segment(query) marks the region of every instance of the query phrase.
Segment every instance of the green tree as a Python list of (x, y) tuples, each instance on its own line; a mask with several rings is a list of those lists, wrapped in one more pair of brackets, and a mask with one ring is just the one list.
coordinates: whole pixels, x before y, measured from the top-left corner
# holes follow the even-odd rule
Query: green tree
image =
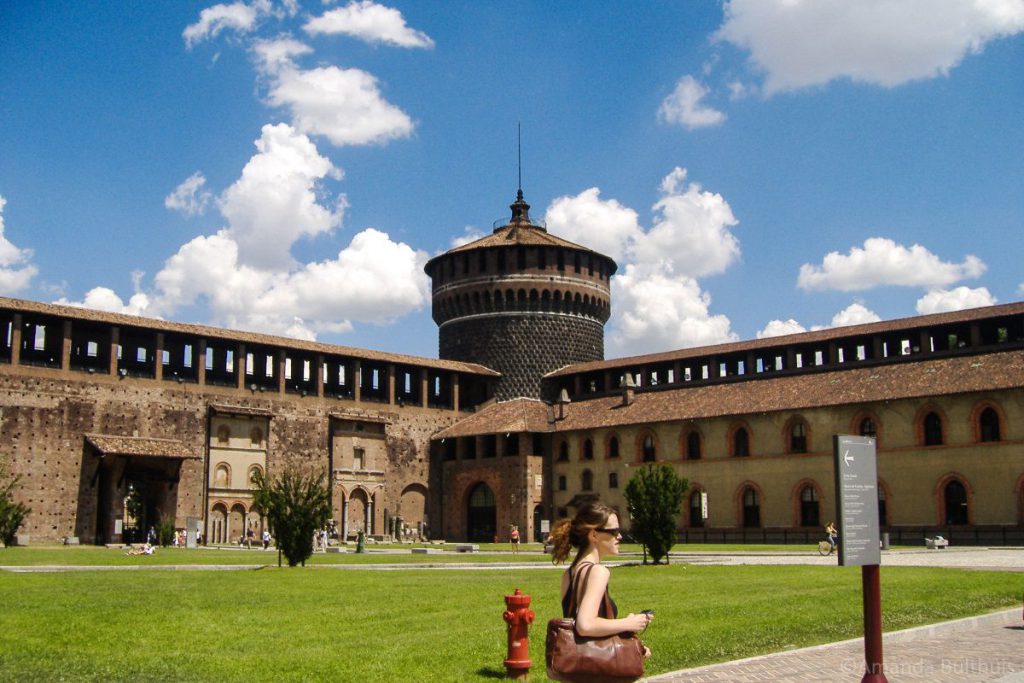
[(21, 477), (10, 477), (4, 465), (0, 462), (0, 541), (7, 547), (14, 543), (18, 529), (22, 526), (24, 520), (31, 511), (28, 507), (21, 503), (14, 503), (12, 493), (20, 478)]
[(625, 490), (625, 496), (631, 520), (631, 534), (644, 547), (644, 564), (648, 563), (646, 554), (650, 553), (653, 563), (658, 565), (663, 557), (668, 563), (668, 554), (675, 542), (678, 517), (683, 498), (688, 487), (688, 481), (677, 476), (674, 469), (667, 464), (641, 467), (630, 480)]
[(330, 493), (324, 474), (305, 473), (292, 467), (284, 469), (277, 477), (269, 478), (257, 469), (254, 473), (252, 482), (255, 486), (254, 504), (265, 512), (279, 552), (284, 554), (289, 566), (304, 565), (313, 552), (313, 534), (324, 526), (330, 516)]

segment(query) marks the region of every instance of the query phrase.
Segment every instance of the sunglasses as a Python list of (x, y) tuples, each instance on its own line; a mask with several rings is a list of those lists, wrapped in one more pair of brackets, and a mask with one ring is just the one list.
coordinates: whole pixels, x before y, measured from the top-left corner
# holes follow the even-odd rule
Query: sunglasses
[(595, 527), (595, 531), (606, 533), (616, 536), (621, 534), (621, 527), (611, 527), (607, 528), (603, 527)]

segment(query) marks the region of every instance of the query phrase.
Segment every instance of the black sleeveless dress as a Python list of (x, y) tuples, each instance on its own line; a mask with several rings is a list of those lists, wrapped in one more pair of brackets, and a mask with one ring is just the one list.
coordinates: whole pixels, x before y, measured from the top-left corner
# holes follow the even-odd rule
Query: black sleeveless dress
[[(591, 562), (583, 562), (575, 567), (575, 573), (572, 568), (569, 569), (570, 581), (570, 585), (562, 599), (562, 604), (563, 618), (575, 618), (575, 614), (570, 613), (573, 602), (573, 594), (576, 589), (576, 584), (580, 576), (580, 572), (587, 564), (591, 567), (587, 571), (587, 579), (589, 579), (589, 572), (595, 564)], [(617, 618), (617, 604), (611, 599), (606, 586), (605, 595), (608, 601), (602, 600), (599, 605), (598, 614), (599, 617), (612, 619)], [(612, 614), (607, 614), (606, 604), (610, 604)]]

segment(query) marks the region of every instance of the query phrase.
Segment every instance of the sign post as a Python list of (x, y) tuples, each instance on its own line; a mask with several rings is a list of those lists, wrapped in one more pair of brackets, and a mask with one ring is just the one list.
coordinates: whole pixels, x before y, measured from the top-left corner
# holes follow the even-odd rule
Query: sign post
[(879, 531), (876, 450), (875, 438), (835, 435), (834, 440), (834, 455), (837, 511), (840, 539), (839, 566), (861, 566), (864, 618), (865, 672), (861, 683), (888, 683), (884, 673), (882, 639), (880, 577), (879, 567), (881, 557)]

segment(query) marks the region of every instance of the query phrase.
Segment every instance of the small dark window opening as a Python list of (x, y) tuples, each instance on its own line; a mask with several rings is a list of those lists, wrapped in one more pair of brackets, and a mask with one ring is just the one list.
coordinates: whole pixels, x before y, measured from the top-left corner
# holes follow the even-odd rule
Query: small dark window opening
[(702, 528), (704, 524), (702, 500), (702, 491), (693, 491), (689, 498), (689, 526), (695, 528)]
[(760, 509), (758, 496), (756, 491), (752, 488), (748, 488), (744, 491), (743, 498), (743, 509), (742, 513), (743, 517), (742, 523), (744, 528), (756, 528), (760, 527)]
[(589, 470), (583, 470), (581, 478), (581, 489), (584, 491), (593, 491), (593, 473)]
[(692, 431), (688, 433), (686, 443), (687, 459), (692, 460), (699, 460), (701, 457), (701, 443), (700, 434), (696, 431)]
[(804, 527), (818, 527), (820, 524), (820, 506), (817, 491), (811, 486), (806, 486), (801, 490), (800, 499), (800, 513), (801, 519), (800, 524)]
[(791, 431), (791, 438), (790, 449), (792, 453), (806, 453), (807, 449), (806, 426), (802, 423), (797, 423), (792, 426)]
[(588, 439), (584, 441), (583, 448), (583, 460), (593, 460), (593, 445), (592, 440)]
[(924, 445), (929, 446), (943, 445), (943, 434), (941, 418), (935, 412), (929, 412), (924, 419)]
[(609, 441), (609, 449), (608, 458), (616, 458), (620, 457), (619, 444), (617, 437), (612, 437)]
[(945, 501), (946, 525), (964, 525), (969, 524), (967, 492), (965, 487), (960, 481), (952, 480), (946, 485), (944, 493)]
[(646, 435), (643, 440), (642, 447), (642, 462), (654, 462), (656, 459), (656, 451), (654, 441), (652, 435)]
[(745, 428), (738, 428), (733, 436), (734, 442), (733, 454), (737, 457), (747, 457), (750, 455), (749, 440), (749, 436)]
[(609, 489), (618, 489), (618, 476), (617, 472), (610, 472), (609, 475)]
[(997, 442), (1001, 440), (1000, 425), (999, 416), (993, 408), (987, 407), (982, 412), (979, 418), (979, 433), (981, 442)]
[(859, 432), (861, 436), (877, 437), (877, 428), (873, 419), (869, 417), (867, 417), (860, 421)]
[(559, 445), (559, 450), (558, 461), (564, 462), (569, 460), (569, 453), (568, 444), (564, 441)]

